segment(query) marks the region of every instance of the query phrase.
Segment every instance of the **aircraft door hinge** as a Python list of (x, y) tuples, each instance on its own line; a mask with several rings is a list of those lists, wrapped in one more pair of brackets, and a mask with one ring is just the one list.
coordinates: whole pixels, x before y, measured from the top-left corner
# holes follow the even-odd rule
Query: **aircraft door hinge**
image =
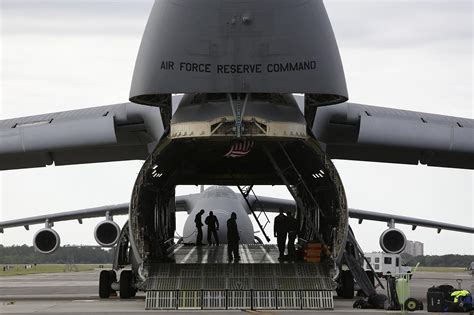
[(228, 95), (232, 111), (235, 121), (235, 126), (236, 136), (239, 137), (241, 136), (244, 128), (242, 123), (249, 95), (249, 93), (245, 93), (245, 98), (242, 103), (242, 101), (240, 97), (240, 94), (237, 94), (237, 99), (233, 101), (232, 95), (230, 92)]

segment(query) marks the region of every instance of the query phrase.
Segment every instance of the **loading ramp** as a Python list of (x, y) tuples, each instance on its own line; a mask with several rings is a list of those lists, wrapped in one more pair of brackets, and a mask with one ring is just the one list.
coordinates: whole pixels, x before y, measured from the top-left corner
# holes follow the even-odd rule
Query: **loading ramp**
[[(174, 253), (175, 263), (156, 263), (148, 266), (149, 275), (142, 288), (146, 291), (146, 309), (153, 310), (192, 309), (303, 309), (322, 310), (333, 309), (334, 305), (332, 292), (335, 286), (330, 274), (330, 270), (325, 264), (305, 263), (278, 263), (278, 248), (274, 245), (253, 244), (249, 245), (240, 245), (241, 261), (237, 263), (227, 263), (226, 258), (227, 249), (226, 245), (197, 247), (193, 246), (182, 246), (176, 249)], [(197, 257), (198, 248), (203, 252), (199, 262)]]

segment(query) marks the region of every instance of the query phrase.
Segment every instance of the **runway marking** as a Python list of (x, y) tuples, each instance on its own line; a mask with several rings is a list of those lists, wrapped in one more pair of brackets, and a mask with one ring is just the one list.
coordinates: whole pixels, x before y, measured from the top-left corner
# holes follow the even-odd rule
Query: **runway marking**
[(266, 250), (262, 247), (260, 247), (261, 251), (263, 251), (265, 255), (264, 257), (267, 257), (268, 259), (271, 263), (275, 263), (274, 259), (270, 256), (272, 255), (269, 255), (267, 250)]
[(248, 247), (248, 245), (243, 245), (244, 250), (246, 253), (250, 263), (254, 263), (254, 261), (253, 256), (252, 256)]
[(246, 263), (251, 263), (255, 262), (253, 261), (253, 257), (252, 256), (248, 250), (248, 246), (246, 244), (242, 244), (242, 250), (246, 257)]
[(187, 261), (194, 252), (196, 250), (196, 246), (194, 246), (188, 253), (184, 258), (182, 262), (182, 263), (186, 263)]
[(205, 252), (202, 258), (201, 264), (203, 262), (208, 263), (208, 256), (210, 248), (211, 247), (208, 247)]
[(228, 259), (227, 246), (229, 245), (223, 245), (223, 250), (224, 248), (223, 253), (222, 262), (225, 263)]
[(245, 251), (244, 247), (239, 245), (238, 249), (239, 253), (240, 257), (241, 255), (241, 259), (240, 263), (248, 263), (248, 259), (247, 254)]
[(181, 245), (178, 245), (175, 249), (172, 254), (168, 255), (169, 256), (175, 255), (179, 249), (181, 249), (182, 246), (183, 248), (183, 244), (179, 244)]

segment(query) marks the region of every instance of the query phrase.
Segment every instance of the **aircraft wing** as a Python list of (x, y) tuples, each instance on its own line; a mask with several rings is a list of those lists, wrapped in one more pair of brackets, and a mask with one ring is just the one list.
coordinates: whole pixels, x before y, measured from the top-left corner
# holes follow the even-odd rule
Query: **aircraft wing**
[(468, 233), (474, 234), (474, 228), (472, 227), (451, 224), (443, 222), (439, 222), (428, 220), (390, 214), (384, 213), (376, 212), (354, 209), (349, 209), (349, 217), (359, 219), (359, 224), (364, 220), (379, 221), (388, 223), (393, 221), (393, 223), (403, 224), (412, 226), (412, 230), (414, 230), (419, 226), (438, 229), (438, 233), (442, 230), (447, 230)]
[[(44, 224), (47, 220), (51, 223), (63, 221), (78, 220), (81, 224), (83, 219), (101, 217), (105, 217), (107, 213), (112, 216), (121, 215), (125, 215), (129, 213), (129, 203), (123, 203), (121, 204), (97, 207), (85, 209), (62, 212), (26, 218), (12, 220), (0, 222), (0, 233), (4, 233), (4, 229), (23, 226), (28, 230), (30, 225), (40, 224)], [(189, 213), (192, 209), (194, 198), (200, 194), (188, 194), (190, 195), (176, 196), (175, 201), (176, 207), (176, 211), (185, 211)]]
[[(286, 211), (295, 211), (295, 204), (294, 200), (277, 198), (263, 196), (259, 196), (256, 198), (252, 195), (247, 196), (251, 205), (258, 207), (260, 203), (260, 205), (264, 208), (266, 212), (274, 212), (278, 213), (280, 208), (282, 208)], [(258, 201), (256, 200), (258, 197)]]
[(64, 165), (99, 162), (146, 159), (163, 133), (160, 110), (159, 108), (128, 103), (120, 104), (53, 113), (12, 119), (0, 120), (0, 170), (39, 167), (50, 165)]
[(23, 226), (28, 230), (30, 225), (40, 224), (44, 224), (47, 220), (51, 223), (63, 221), (77, 220), (82, 224), (82, 219), (100, 217), (105, 217), (108, 211), (110, 216), (128, 214), (130, 204), (126, 203), (114, 205), (98, 207), (51, 214), (43, 215), (32, 217), (1, 222), (0, 223), (0, 233), (4, 233), (4, 229), (9, 228)]
[(196, 194), (192, 194), (176, 196), (175, 199), (175, 207), (176, 211), (184, 211), (188, 213), (188, 214), (192, 211), (194, 206), (194, 201), (201, 195), (198, 193)]
[[(419, 226), (423, 227), (434, 228), (438, 230), (438, 234), (442, 230), (447, 230), (474, 234), (474, 228), (472, 227), (456, 225), (447, 223), (415, 218), (410, 217), (370, 211), (354, 209), (349, 209), (349, 217), (359, 219), (359, 224), (364, 220), (385, 222), (388, 223), (392, 222), (398, 224), (411, 225), (413, 230)], [(258, 196), (258, 201), (265, 210), (267, 212), (279, 212), (279, 208), (282, 207), (285, 211), (294, 211), (295, 203), (293, 200), (274, 198), (262, 196)], [(255, 198), (251, 198), (251, 204), (256, 204)]]
[(470, 119), (446, 116), (351, 103), (343, 103), (341, 104), (317, 108), (314, 123), (312, 129), (317, 139), (323, 143), (330, 158), (337, 159), (396, 163), (409, 164), (424, 164), (431, 166), (474, 169), (474, 120)]

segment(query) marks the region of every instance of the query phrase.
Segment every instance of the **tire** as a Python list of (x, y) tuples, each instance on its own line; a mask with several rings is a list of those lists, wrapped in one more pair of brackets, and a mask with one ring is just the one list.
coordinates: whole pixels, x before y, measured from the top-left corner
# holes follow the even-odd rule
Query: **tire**
[(341, 279), (342, 289), (342, 297), (346, 299), (350, 299), (354, 298), (354, 280), (352, 274), (349, 270), (344, 270), (346, 271), (342, 271)]
[(110, 276), (111, 283), (112, 282), (116, 282), (117, 280), (116, 272), (113, 270), (109, 270)]
[[(111, 270), (109, 271), (110, 275), (110, 284), (114, 283), (112, 282), (117, 282), (117, 275), (115, 271), (116, 270)], [(110, 295), (116, 296), (117, 295), (116, 293), (114, 289), (113, 291), (111, 284), (110, 286)]]
[(100, 272), (99, 283), (99, 297), (105, 299), (103, 298), (108, 298), (110, 297), (111, 289), (111, 285), (110, 287), (111, 281), (111, 273), (107, 270), (103, 270)]
[(412, 298), (408, 298), (405, 302), (404, 304), (405, 308), (405, 310), (412, 312), (416, 310), (418, 305), (418, 301), (416, 299)]
[(134, 291), (132, 287), (132, 278), (133, 276), (131, 271), (129, 270), (123, 270), (120, 275), (120, 298), (123, 299), (127, 299), (131, 297), (132, 297), (133, 292), (131, 291)]

